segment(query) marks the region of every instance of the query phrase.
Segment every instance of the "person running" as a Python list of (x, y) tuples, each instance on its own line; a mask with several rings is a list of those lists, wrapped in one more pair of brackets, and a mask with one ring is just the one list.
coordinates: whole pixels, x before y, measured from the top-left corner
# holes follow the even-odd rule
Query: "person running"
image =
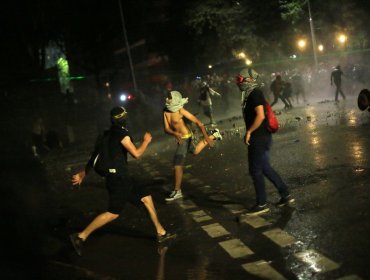
[[(207, 145), (214, 146), (214, 140), (222, 140), (222, 136), (218, 128), (216, 128), (211, 131), (211, 135), (208, 135), (203, 123), (191, 113), (182, 107), (188, 102), (188, 98), (182, 98), (181, 92), (175, 91), (170, 91), (166, 99), (165, 108), (163, 114), (164, 129), (165, 133), (173, 136), (176, 138), (177, 146), (174, 158), (174, 178), (175, 184), (174, 189), (166, 200), (167, 201), (171, 201), (183, 197), (181, 188), (183, 173), (183, 167), (187, 153), (191, 153), (197, 156)], [(193, 134), (191, 130), (184, 121), (187, 120), (197, 125), (204, 137), (196, 145), (193, 141)]]
[(277, 103), (279, 98), (282, 100), (286, 108), (290, 106), (289, 105), (284, 99), (281, 94), (283, 90), (284, 86), (284, 82), (282, 79), (281, 75), (276, 75), (276, 77), (274, 81), (273, 80), (270, 86), (270, 90), (272, 91), (274, 98), (273, 102), (271, 103), (271, 107), (272, 107)]
[(244, 138), (245, 142), (248, 146), (248, 158), (249, 172), (253, 182), (256, 194), (256, 203), (245, 215), (258, 215), (269, 211), (267, 204), (267, 197), (265, 189), (265, 184), (264, 177), (267, 177), (279, 192), (281, 198), (277, 205), (283, 206), (294, 201), (288, 190), (287, 186), (278, 173), (271, 167), (269, 159), (269, 153), (272, 142), (272, 136), (267, 127), (267, 120), (265, 117), (265, 108), (266, 100), (262, 91), (261, 91), (257, 72), (251, 69), (244, 69), (237, 78), (237, 84), (244, 98), (242, 110), (246, 128), (246, 133)]
[(331, 86), (333, 86), (333, 80), (336, 87), (335, 96), (335, 102), (338, 102), (338, 97), (339, 93), (340, 93), (344, 101), (346, 98), (342, 90), (342, 76), (344, 75), (341, 69), (340, 65), (337, 65), (331, 74)]
[[(110, 112), (112, 126), (105, 133), (109, 138), (109, 142), (108, 146), (112, 160), (111, 166), (115, 168), (109, 169), (109, 174), (105, 178), (105, 183), (108, 191), (109, 199), (108, 209), (99, 215), (84, 229), (80, 232), (71, 234), (70, 239), (78, 255), (82, 256), (82, 251), (83, 245), (87, 238), (97, 229), (118, 218), (124, 208), (126, 203), (130, 202), (136, 206), (144, 205), (155, 228), (158, 243), (177, 236), (166, 231), (159, 221), (155, 207), (151, 196), (146, 188), (142, 186), (133, 186), (132, 182), (129, 176), (127, 157), (128, 152), (134, 159), (138, 159), (143, 155), (152, 139), (151, 134), (147, 132), (144, 134), (143, 141), (138, 148), (133, 144), (131, 135), (126, 128), (126, 121), (127, 113), (124, 107), (114, 107)], [(80, 185), (83, 181), (85, 177), (93, 167), (97, 153), (93, 153), (84, 170), (77, 173), (72, 176), (72, 185)]]
[(288, 105), (285, 106), (285, 109), (289, 109), (293, 108), (292, 104), (290, 99), (292, 95), (292, 87), (290, 82), (285, 82), (284, 87), (282, 93), (282, 97)]

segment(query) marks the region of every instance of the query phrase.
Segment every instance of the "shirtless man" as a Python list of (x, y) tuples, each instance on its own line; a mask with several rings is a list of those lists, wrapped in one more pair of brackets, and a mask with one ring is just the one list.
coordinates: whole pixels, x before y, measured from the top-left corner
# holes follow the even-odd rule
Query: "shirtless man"
[[(181, 92), (175, 91), (170, 91), (167, 96), (163, 115), (164, 125), (164, 130), (167, 134), (172, 135), (176, 138), (177, 146), (174, 158), (174, 168), (175, 184), (174, 189), (166, 200), (167, 201), (171, 201), (182, 197), (181, 186), (183, 174), (183, 167), (187, 153), (191, 153), (195, 155), (199, 154), (207, 145), (213, 146), (215, 140), (222, 140), (222, 136), (217, 128), (211, 131), (211, 135), (208, 135), (203, 123), (197, 118), (183, 107), (188, 101), (188, 98), (182, 98)], [(204, 137), (196, 145), (193, 141), (193, 135), (191, 130), (185, 123), (184, 118), (197, 125)]]

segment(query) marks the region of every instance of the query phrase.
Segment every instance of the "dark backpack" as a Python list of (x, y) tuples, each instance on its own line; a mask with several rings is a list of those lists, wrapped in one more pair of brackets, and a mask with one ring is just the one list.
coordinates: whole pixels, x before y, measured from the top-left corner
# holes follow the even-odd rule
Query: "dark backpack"
[(207, 86), (203, 86), (200, 91), (200, 95), (199, 99), (203, 101), (207, 100), (207, 96), (208, 88)]
[(102, 136), (99, 136), (96, 143), (94, 151), (91, 158), (92, 162), (93, 169), (94, 169), (96, 173), (103, 177), (105, 177), (110, 173), (115, 173), (113, 172), (109, 172), (113, 170), (112, 157), (109, 147), (110, 135), (110, 133), (106, 133)]
[(279, 123), (277, 118), (273, 111), (271, 105), (267, 102), (269, 101), (265, 100), (265, 114), (267, 121), (267, 130), (272, 133), (276, 133), (278, 131), (279, 127)]

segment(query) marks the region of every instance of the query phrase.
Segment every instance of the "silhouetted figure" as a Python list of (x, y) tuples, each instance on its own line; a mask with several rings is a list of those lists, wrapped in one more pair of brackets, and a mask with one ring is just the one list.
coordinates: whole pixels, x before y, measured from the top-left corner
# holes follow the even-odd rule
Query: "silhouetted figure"
[(368, 89), (364, 89), (360, 91), (358, 98), (358, 106), (361, 111), (365, 111), (367, 108), (370, 113), (370, 91)]
[(46, 130), (43, 119), (40, 117), (33, 123), (32, 130), (32, 150), (33, 154), (37, 157), (46, 153), (50, 150), (48, 148), (45, 144), (46, 132)]
[(299, 104), (299, 96), (301, 95), (303, 99), (304, 102), (306, 102), (306, 98), (305, 93), (304, 84), (302, 76), (299, 72), (297, 72), (291, 77), (292, 81), (292, 87), (293, 95), (294, 95), (296, 99), (296, 103)]
[(270, 86), (270, 90), (272, 91), (274, 98), (273, 102), (271, 103), (271, 107), (275, 105), (278, 101), (279, 97), (282, 100), (285, 105), (285, 107), (289, 107), (289, 104), (283, 99), (281, 94), (284, 86), (284, 83), (281, 77), (281, 75), (277, 75), (275, 79), (271, 84)]
[(337, 65), (335, 69), (332, 71), (331, 76), (331, 85), (333, 85), (333, 80), (336, 87), (335, 97), (335, 101), (338, 101), (338, 94), (340, 93), (343, 99), (344, 100), (345, 100), (345, 96), (343, 92), (341, 87), (342, 81), (342, 75), (344, 75), (341, 69), (340, 65)]
[(212, 125), (216, 125), (213, 114), (213, 109), (211, 95), (214, 96), (222, 97), (221, 95), (210, 87), (207, 82), (202, 82), (202, 84), (200, 88), (200, 94), (198, 100), (203, 109), (203, 113), (210, 119), (210, 124)]
[(284, 85), (283, 90), (282, 97), (288, 105), (285, 106), (285, 109), (289, 109), (293, 107), (291, 102), (290, 99), (292, 95), (292, 88), (291, 83), (287, 82)]

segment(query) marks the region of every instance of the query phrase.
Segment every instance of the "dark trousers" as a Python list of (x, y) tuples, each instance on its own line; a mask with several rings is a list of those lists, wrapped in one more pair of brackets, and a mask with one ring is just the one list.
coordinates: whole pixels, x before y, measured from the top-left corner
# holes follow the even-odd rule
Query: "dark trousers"
[(280, 98), (287, 108), (288, 106), (289, 108), (289, 104), (286, 101), (282, 96), (282, 95), (279, 94), (281, 93), (273, 93), (274, 97), (274, 99), (272, 103), (271, 102), (271, 107), (275, 105), (278, 101), (279, 97)]
[(270, 134), (259, 137), (252, 137), (250, 143), (248, 147), (248, 153), (249, 173), (252, 178), (256, 194), (256, 203), (259, 205), (263, 205), (266, 203), (267, 197), (265, 189), (265, 185), (264, 176), (275, 186), (279, 193), (281, 197), (287, 197), (289, 194), (287, 186), (283, 181), (279, 174), (272, 168), (270, 164), (269, 153), (272, 143), (272, 138), (271, 134)]
[(335, 83), (336, 87), (335, 97), (335, 101), (338, 101), (339, 92), (344, 100), (345, 98), (345, 96), (343, 92), (341, 87), (341, 83)]

